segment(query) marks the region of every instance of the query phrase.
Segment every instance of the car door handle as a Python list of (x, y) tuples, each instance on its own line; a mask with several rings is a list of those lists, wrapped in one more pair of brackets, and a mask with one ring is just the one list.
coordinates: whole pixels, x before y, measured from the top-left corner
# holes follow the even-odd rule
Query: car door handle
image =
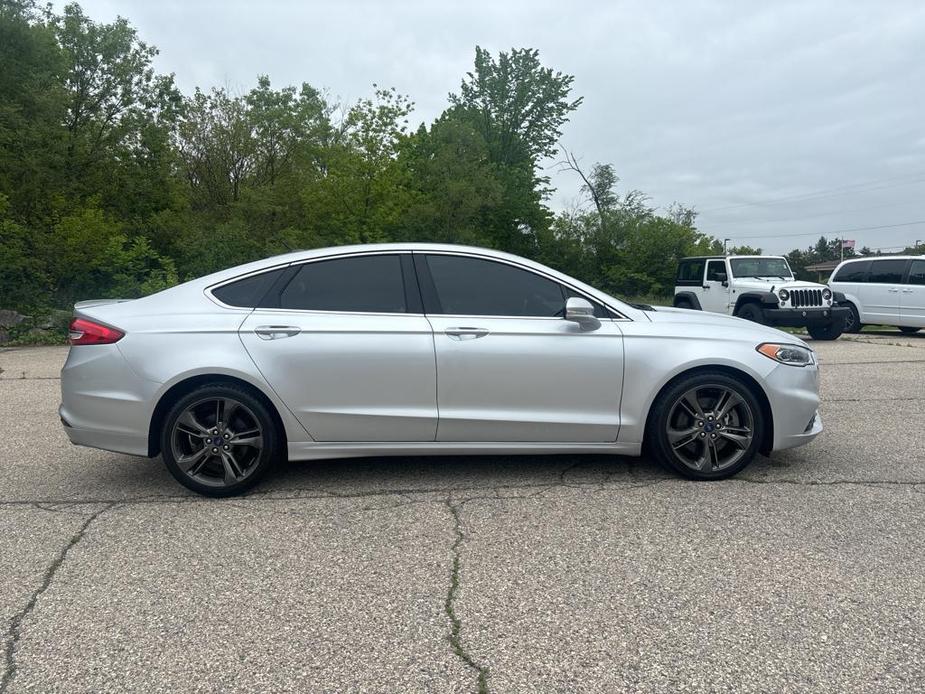
[(294, 336), (301, 332), (301, 328), (294, 326), (259, 326), (255, 328), (255, 332), (261, 339), (268, 340), (274, 340)]
[(891, 293), (895, 293), (899, 292), (899, 289), (897, 288), (890, 288), (887, 290)]
[(489, 330), (484, 328), (472, 327), (453, 327), (445, 329), (445, 334), (452, 339), (461, 340), (467, 340), (480, 338), (489, 334)]

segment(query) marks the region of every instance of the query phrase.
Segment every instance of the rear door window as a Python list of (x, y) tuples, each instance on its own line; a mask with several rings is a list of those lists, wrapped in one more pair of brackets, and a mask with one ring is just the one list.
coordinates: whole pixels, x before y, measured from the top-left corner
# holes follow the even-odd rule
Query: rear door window
[(913, 260), (911, 263), (910, 269), (907, 281), (907, 284), (920, 285), (925, 285), (925, 259), (921, 260)]
[(407, 306), (400, 257), (396, 255), (369, 255), (304, 263), (280, 295), (280, 308), (292, 310), (309, 310), (343, 312), (405, 313)]
[(901, 283), (904, 270), (908, 261), (904, 259), (886, 259), (872, 261), (868, 282), (873, 283), (896, 284)]

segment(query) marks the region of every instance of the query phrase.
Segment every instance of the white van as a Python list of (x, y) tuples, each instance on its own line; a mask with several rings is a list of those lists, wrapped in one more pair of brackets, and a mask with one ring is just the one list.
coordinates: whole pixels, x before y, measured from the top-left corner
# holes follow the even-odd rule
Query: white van
[(925, 256), (890, 256), (886, 257), (861, 257), (844, 261), (836, 269), (829, 282), (831, 289), (844, 294), (850, 314), (845, 320), (845, 332), (857, 332), (866, 324), (880, 324), (898, 327), (903, 333), (912, 334), (925, 327)]

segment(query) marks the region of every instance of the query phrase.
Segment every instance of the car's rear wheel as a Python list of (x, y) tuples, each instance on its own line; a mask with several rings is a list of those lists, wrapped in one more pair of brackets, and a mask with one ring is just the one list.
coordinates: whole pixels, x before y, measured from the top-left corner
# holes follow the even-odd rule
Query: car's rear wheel
[(737, 473), (752, 461), (761, 443), (761, 434), (764, 430), (763, 411), (756, 397), (744, 383), (728, 375), (720, 373), (699, 373), (681, 379), (662, 392), (654, 403), (648, 426), (647, 440), (656, 456), (666, 466), (687, 477), (700, 480), (713, 480), (727, 478)]
[(178, 400), (166, 416), (161, 434), (161, 455), (169, 471), (184, 486), (201, 494), (219, 497), (239, 494), (253, 487), (265, 476), (278, 456), (280, 441), (272, 416), (263, 402), (245, 389), (231, 384), (215, 384), (201, 387)]
[(862, 327), (857, 309), (852, 303), (848, 303), (847, 305), (849, 312), (844, 321), (844, 332), (849, 333), (857, 333), (861, 331)]
[(685, 299), (679, 299), (675, 304), (676, 308), (686, 309), (690, 310), (694, 308), (692, 304), (689, 300)]
[(735, 314), (738, 317), (758, 323), (763, 323), (763, 317), (760, 308), (754, 303), (747, 303), (742, 305)]
[(907, 334), (914, 334), (920, 331), (922, 329), (918, 327), (904, 326), (900, 326), (899, 329), (902, 333)]

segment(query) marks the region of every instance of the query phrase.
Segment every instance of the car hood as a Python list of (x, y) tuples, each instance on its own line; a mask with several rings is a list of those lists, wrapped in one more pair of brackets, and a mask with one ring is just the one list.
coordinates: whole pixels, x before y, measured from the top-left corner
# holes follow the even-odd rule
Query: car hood
[(736, 278), (734, 286), (737, 290), (755, 290), (764, 292), (771, 291), (772, 287), (775, 291), (785, 288), (789, 290), (798, 289), (823, 289), (824, 285), (810, 282), (795, 280), (782, 280), (778, 277), (760, 278)]
[(680, 330), (698, 328), (718, 331), (722, 330), (729, 331), (729, 336), (744, 337), (746, 333), (759, 341), (771, 341), (802, 345), (808, 347), (804, 341), (794, 335), (747, 320), (718, 313), (707, 312), (696, 310), (667, 307), (656, 307), (655, 311), (647, 311), (646, 316), (655, 323), (678, 326)]

